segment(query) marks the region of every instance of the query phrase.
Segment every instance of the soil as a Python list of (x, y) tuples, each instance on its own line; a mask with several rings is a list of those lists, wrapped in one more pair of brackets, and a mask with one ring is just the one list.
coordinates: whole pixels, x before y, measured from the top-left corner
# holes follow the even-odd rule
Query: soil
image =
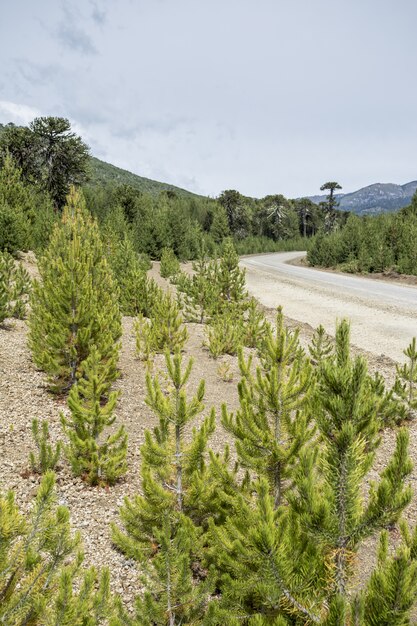
[[(84, 544), (86, 565), (110, 566), (112, 591), (120, 593), (129, 607), (139, 588), (136, 564), (114, 549), (111, 540), (110, 522), (119, 523), (119, 508), (125, 496), (131, 496), (140, 491), (140, 447), (144, 440), (144, 432), (156, 424), (155, 416), (145, 403), (145, 364), (135, 356), (134, 319), (126, 317), (123, 321), (122, 347), (120, 357), (120, 377), (115, 386), (122, 391), (118, 405), (116, 426), (123, 423), (128, 433), (128, 472), (124, 479), (109, 489), (89, 487), (80, 479), (73, 476), (67, 462), (63, 459), (57, 472), (57, 499), (70, 509), (72, 527), (81, 531)], [(27, 475), (29, 451), (33, 449), (31, 423), (33, 418), (48, 419), (52, 440), (63, 439), (60, 421), (60, 411), (66, 411), (66, 400), (49, 394), (44, 381), (44, 374), (33, 365), (27, 343), (27, 322), (15, 321), (0, 330), (0, 491), (15, 489), (17, 503), (24, 510), (28, 509), (38, 487), (39, 479), (37, 475)], [(187, 324), (189, 336), (184, 355), (186, 359), (193, 357), (194, 364), (188, 387), (190, 395), (195, 391), (201, 378), (206, 380), (206, 410), (200, 419), (214, 406), (218, 424), (210, 445), (215, 451), (221, 451), (228, 438), (221, 426), (219, 416), (222, 403), (226, 403), (230, 411), (236, 410), (238, 403), (236, 384), (240, 378), (236, 357), (226, 356), (214, 361), (203, 346), (204, 327), (197, 324)], [(383, 442), (369, 478), (374, 478), (385, 465), (394, 448), (396, 432), (388, 430), (383, 433)], [(395, 375), (394, 361), (386, 357), (362, 352), (367, 357), (371, 371), (379, 371), (391, 384)], [(375, 540), (366, 542), (360, 551), (357, 584), (361, 583), (371, 569), (375, 553)], [(300, 328), (300, 338), (303, 345), (307, 345), (313, 333), (313, 327), (287, 318), (286, 322), (291, 328)], [(411, 439), (410, 454), (417, 467), (417, 422), (409, 425)], [(222, 363), (229, 364), (232, 382), (224, 382), (217, 371)], [(417, 501), (415, 497), (405, 516), (414, 522), (416, 518)], [(154, 372), (164, 372), (164, 357), (158, 356), (155, 361)], [(25, 263), (32, 275), (36, 275), (35, 261), (29, 258)], [(151, 272), (161, 285), (168, 286), (159, 276), (157, 263)], [(265, 308), (266, 317), (273, 320), (276, 310)], [(414, 470), (410, 481), (415, 491), (417, 474)], [(399, 532), (393, 531), (394, 539)]]

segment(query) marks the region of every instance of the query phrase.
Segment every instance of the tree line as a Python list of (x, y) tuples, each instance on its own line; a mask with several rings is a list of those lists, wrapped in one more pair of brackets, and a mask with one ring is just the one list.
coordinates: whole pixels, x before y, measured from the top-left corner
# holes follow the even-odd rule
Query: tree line
[(359, 217), (352, 214), (348, 216), (345, 226), (325, 237), (320, 234), (313, 243), (308, 253), (308, 260), (310, 264), (328, 267), (338, 267), (343, 270), (351, 272), (376, 272), (393, 271), (403, 274), (417, 275), (417, 251), (415, 243), (417, 239), (417, 194), (414, 194), (410, 205), (395, 213), (383, 214), (371, 217)]
[(30, 249), (41, 250), (45, 245), (52, 230), (53, 224), (63, 207), (71, 185), (82, 186), (88, 209), (98, 219), (99, 224), (129, 237), (136, 251), (158, 260), (164, 248), (171, 247), (180, 259), (193, 259), (197, 257), (203, 241), (206, 250), (213, 253), (225, 238), (232, 237), (238, 245), (241, 253), (284, 249), (289, 246), (305, 249), (310, 238), (320, 232), (329, 232), (345, 221), (346, 214), (337, 210), (331, 187), (328, 202), (317, 205), (306, 198), (291, 200), (280, 194), (269, 195), (261, 199), (248, 198), (235, 190), (225, 190), (216, 199), (190, 195), (183, 195), (169, 189), (156, 195), (143, 192), (128, 184), (118, 184), (113, 180), (104, 184), (95, 180), (88, 147), (72, 130), (67, 119), (53, 117), (36, 118), (28, 127), (19, 127), (9, 124), (0, 128), (0, 248), (12, 252)]

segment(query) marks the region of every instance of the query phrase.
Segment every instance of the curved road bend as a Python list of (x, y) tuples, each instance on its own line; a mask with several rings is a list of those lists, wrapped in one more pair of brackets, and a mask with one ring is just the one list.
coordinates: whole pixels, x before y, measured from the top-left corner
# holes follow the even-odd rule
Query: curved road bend
[(351, 320), (351, 342), (358, 347), (378, 355), (383, 354), (398, 361), (404, 361), (403, 351), (409, 344), (413, 336), (417, 336), (417, 287), (361, 277), (339, 274), (296, 265), (288, 264), (293, 260), (303, 256), (303, 252), (286, 252), (241, 258), (241, 265), (246, 268), (246, 277), (248, 289), (263, 305), (273, 308), (279, 305), (283, 306), (285, 315), (300, 322), (304, 322), (316, 327), (321, 323), (329, 333), (334, 335), (335, 320), (347, 317)]

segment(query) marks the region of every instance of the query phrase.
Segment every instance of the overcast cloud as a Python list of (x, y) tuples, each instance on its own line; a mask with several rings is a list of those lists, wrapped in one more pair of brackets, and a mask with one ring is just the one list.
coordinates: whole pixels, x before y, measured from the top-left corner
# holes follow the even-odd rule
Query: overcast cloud
[(97, 157), (139, 174), (213, 196), (230, 187), (252, 197), (281, 192), (290, 197), (314, 194), (326, 180), (339, 180), (345, 192), (376, 182), (404, 183), (417, 178), (417, 85), (415, 77), (417, 54), (417, 4), (416, 0), (171, 0), (0, 0), (0, 122), (28, 123), (37, 115), (67, 116)]

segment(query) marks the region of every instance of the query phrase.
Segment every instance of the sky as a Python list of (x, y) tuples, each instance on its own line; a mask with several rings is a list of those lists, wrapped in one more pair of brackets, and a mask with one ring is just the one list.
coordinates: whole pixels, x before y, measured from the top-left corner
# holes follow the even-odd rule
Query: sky
[(90, 147), (92, 155), (140, 175), (215, 197), (225, 189), (236, 189), (246, 195), (256, 197), (279, 193), (291, 198), (319, 193), (320, 185), (329, 180), (339, 181), (345, 193), (376, 182), (404, 183), (417, 179), (417, 36), (417, 0), (36, 0), (0, 0), (0, 123), (27, 124), (37, 116), (65, 116)]

